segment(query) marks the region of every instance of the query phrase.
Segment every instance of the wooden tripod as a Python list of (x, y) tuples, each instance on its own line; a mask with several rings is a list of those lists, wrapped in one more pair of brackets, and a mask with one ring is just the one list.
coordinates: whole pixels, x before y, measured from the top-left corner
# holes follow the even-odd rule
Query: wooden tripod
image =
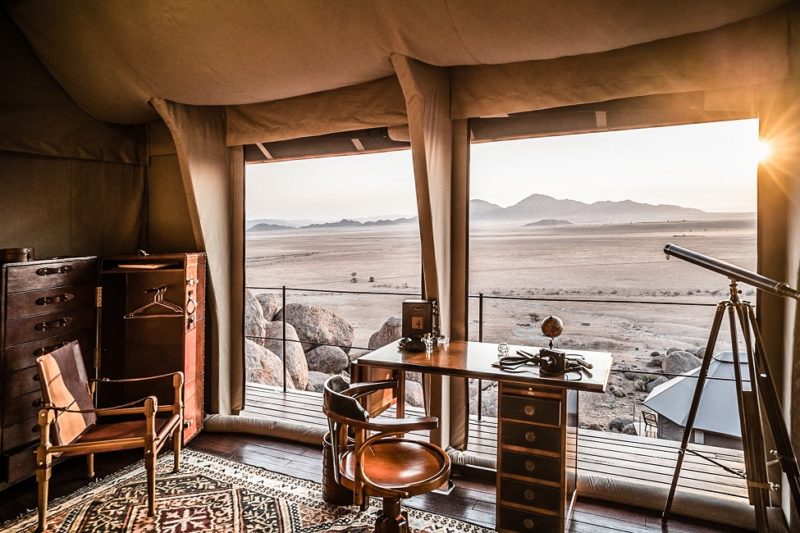
[[(776, 450), (770, 450), (770, 454), (786, 474), (795, 506), (800, 507), (800, 470), (782, 414), (777, 390), (768, 364), (760, 331), (750, 302), (740, 300), (736, 281), (732, 279), (730, 285), (730, 298), (718, 304), (684, 431), (673, 478), (662, 518), (664, 525), (668, 521), (682, 465), (704, 388), (717, 339), (726, 311), (729, 317), (736, 391), (744, 454), (749, 501), (755, 508), (758, 531), (768, 531), (769, 490), (773, 488), (767, 477), (767, 465), (762, 418), (762, 409), (766, 416)], [(744, 390), (738, 348), (737, 321), (745, 344), (750, 381), (750, 390)]]

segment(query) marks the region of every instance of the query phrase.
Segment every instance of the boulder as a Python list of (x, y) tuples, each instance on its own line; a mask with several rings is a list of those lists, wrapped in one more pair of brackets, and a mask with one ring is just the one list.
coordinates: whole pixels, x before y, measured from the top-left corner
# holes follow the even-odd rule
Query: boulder
[[(498, 412), (498, 388), (490, 387), (482, 391), (481, 398), (481, 408), (483, 416), (496, 417)], [(470, 414), (478, 414), (478, 380), (471, 380), (469, 388), (469, 408)]]
[(637, 378), (637, 374), (633, 372), (627, 371), (629, 372), (624, 372), (624, 377), (628, 380), (633, 381)]
[(327, 374), (337, 374), (347, 369), (350, 362), (346, 353), (340, 348), (333, 346), (320, 346), (304, 354), (306, 359), (309, 370), (320, 372)]
[(422, 376), (421, 372), (410, 371), (406, 371), (405, 376), (406, 380), (409, 381), (413, 381), (418, 383), (422, 383)]
[(409, 405), (416, 407), (424, 407), (424, 396), (421, 384), (413, 381), (406, 381), (405, 400)]
[(400, 317), (394, 316), (387, 319), (380, 329), (371, 336), (369, 340), (368, 347), (371, 350), (379, 348), (401, 338), (401, 328), (402, 322)]
[(264, 319), (267, 321), (272, 321), (274, 316), (281, 309), (281, 300), (275, 295), (271, 293), (262, 293), (255, 296), (262, 308)]
[(320, 345), (331, 345), (341, 347), (345, 353), (349, 352), (353, 342), (353, 326), (334, 312), (316, 305), (292, 303), (276, 313), (274, 320), (281, 321), (285, 313), (287, 322), (293, 325), (299, 336), (303, 341), (303, 349), (307, 352)]
[(702, 347), (698, 349), (697, 349), (695, 353), (695, 356), (701, 359), (703, 359), (705, 355), (706, 351), (706, 347)]
[(668, 377), (660, 376), (654, 380), (645, 384), (646, 392), (652, 392), (654, 388), (668, 381)]
[(616, 385), (613, 385), (609, 386), (608, 391), (614, 396), (618, 398), (621, 398), (626, 397), (626, 393), (624, 389), (621, 387)]
[(683, 351), (674, 351), (665, 356), (662, 362), (662, 369), (665, 374), (679, 375), (700, 366), (700, 360), (689, 352)]
[(623, 429), (622, 428), (622, 433), (630, 435), (638, 435), (635, 425), (632, 423), (625, 425)]
[(306, 390), (316, 392), (322, 392), (325, 381), (331, 376), (322, 372), (312, 371), (308, 371), (308, 381), (306, 386)]
[(650, 357), (652, 358), (647, 362), (647, 366), (652, 367), (662, 367), (663, 362), (666, 356), (659, 356)]
[[(288, 372), (298, 389), (305, 390), (308, 379), (308, 368), (306, 358), (297, 334), (292, 324), (286, 323), (286, 363)], [(282, 339), (283, 331), (283, 322), (265, 322), (265, 338), (262, 345), (275, 354), (282, 360), (283, 356), (283, 343)]]
[[(283, 372), (281, 359), (271, 351), (254, 342), (249, 339), (245, 339), (245, 364), (247, 381), (266, 385), (283, 386)], [(288, 390), (296, 388), (290, 376), (287, 376), (286, 385)]]
[(634, 423), (632, 417), (626, 417), (616, 417), (610, 421), (609, 425), (609, 429), (614, 431), (622, 432), (626, 425)]
[(652, 351), (650, 354), (651, 357), (657, 357), (661, 355), (660, 352), (656, 351)]
[(245, 304), (244, 331), (245, 337), (263, 346), (263, 338), (265, 335), (265, 322), (262, 307), (258, 301), (250, 290), (245, 290)]
[(668, 355), (674, 352), (681, 351), (683, 351), (679, 348), (675, 347), (671, 347), (666, 350), (666, 355)]

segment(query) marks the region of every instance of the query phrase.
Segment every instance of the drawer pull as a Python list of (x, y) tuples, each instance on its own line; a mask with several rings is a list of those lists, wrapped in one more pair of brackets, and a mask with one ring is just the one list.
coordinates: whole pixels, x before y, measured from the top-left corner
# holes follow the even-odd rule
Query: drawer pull
[(44, 331), (50, 329), (64, 327), (68, 326), (72, 321), (72, 317), (64, 317), (48, 322), (42, 322), (35, 325), (35, 329), (39, 331)]
[(524, 406), (524, 411), (525, 415), (529, 416), (533, 416), (535, 413), (535, 409), (533, 405), (528, 404)]
[(532, 489), (526, 489), (524, 492), (524, 498), (529, 501), (531, 501), (535, 499), (535, 491)]
[(536, 469), (536, 464), (534, 461), (530, 460), (526, 460), (524, 464), (524, 467), (527, 472), (534, 472)]
[(58, 303), (64, 303), (74, 299), (74, 294), (65, 293), (60, 295), (54, 296), (43, 297), (39, 298), (35, 301), (36, 305), (45, 306)]
[(40, 276), (45, 276), (70, 273), (73, 269), (73, 267), (69, 265), (63, 265), (56, 268), (44, 267), (36, 270), (36, 274)]
[(32, 355), (37, 357), (44, 355), (64, 346), (66, 346), (71, 341), (63, 341), (54, 345), (44, 346), (39, 348), (34, 351)]
[(524, 437), (527, 442), (532, 443), (536, 441), (536, 433), (533, 431), (529, 431), (525, 432)]
[(525, 528), (530, 530), (534, 529), (535, 525), (535, 523), (533, 519), (529, 518), (525, 518), (523, 521), (523, 524)]
[(38, 398), (32, 402), (32, 406), (35, 407), (41, 407), (43, 404), (44, 403), (42, 399), (40, 398)]
[(37, 382), (39, 381), (39, 377), (38, 373), (37, 373), (32, 376), (32, 380)]

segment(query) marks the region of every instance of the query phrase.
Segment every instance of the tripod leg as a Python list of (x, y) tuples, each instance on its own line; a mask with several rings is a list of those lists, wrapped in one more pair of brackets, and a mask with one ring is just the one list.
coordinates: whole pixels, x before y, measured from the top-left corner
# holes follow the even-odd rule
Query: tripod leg
[[(748, 494), (750, 502), (755, 508), (757, 529), (764, 532), (769, 530), (767, 511), (769, 503), (768, 484), (762, 425), (758, 400), (757, 385), (754, 379), (753, 353), (749, 327), (744, 312), (744, 304), (736, 302), (729, 310), (731, 321), (731, 339), (736, 391), (744, 455)], [(744, 390), (735, 319), (734, 310), (739, 320), (748, 358), (747, 362), (750, 378), (750, 391)]]
[(674, 473), (665, 507), (662, 516), (662, 522), (666, 524), (669, 518), (683, 462), (703, 391), (709, 367), (713, 357), (713, 353), (726, 308), (731, 304), (728, 300), (718, 303), (701, 367), (700, 368), (696, 385), (680, 446)]
[(765, 412), (775, 444), (782, 470), (786, 474), (795, 507), (800, 509), (800, 469), (785, 422), (782, 416), (780, 401), (772, 374), (767, 359), (760, 330), (758, 326), (753, 308), (748, 305), (748, 316), (753, 328), (756, 350), (754, 359), (759, 390), (764, 406)]

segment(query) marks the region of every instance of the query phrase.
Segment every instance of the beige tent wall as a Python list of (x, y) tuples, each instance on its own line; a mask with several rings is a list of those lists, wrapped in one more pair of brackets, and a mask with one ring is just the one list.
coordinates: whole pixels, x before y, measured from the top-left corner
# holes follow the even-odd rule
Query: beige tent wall
[(188, 106), (154, 98), (151, 103), (167, 125), (175, 145), (195, 245), (207, 254), (209, 288), (208, 292), (211, 314), (211, 411), (221, 414), (235, 413), (244, 408), (243, 327), (243, 300), (244, 288), (241, 273), (243, 262), (243, 197), (242, 193), (244, 165), (241, 148), (227, 148), (225, 142), (225, 123), (224, 112), (221, 108)]
[(34, 247), (37, 259), (58, 256), (105, 255), (134, 252), (138, 244), (142, 220), (141, 210), (144, 198), (144, 167), (124, 164), (38, 156), (0, 152), (0, 247)]
[(95, 120), (78, 108), (39, 61), (20, 32), (4, 11), (0, 11), (0, 79), (4, 80), (0, 85), (0, 247), (34, 247), (37, 258), (67, 255), (93, 255), (131, 253), (138, 247), (143, 219), (145, 132), (142, 126), (115, 126)]

